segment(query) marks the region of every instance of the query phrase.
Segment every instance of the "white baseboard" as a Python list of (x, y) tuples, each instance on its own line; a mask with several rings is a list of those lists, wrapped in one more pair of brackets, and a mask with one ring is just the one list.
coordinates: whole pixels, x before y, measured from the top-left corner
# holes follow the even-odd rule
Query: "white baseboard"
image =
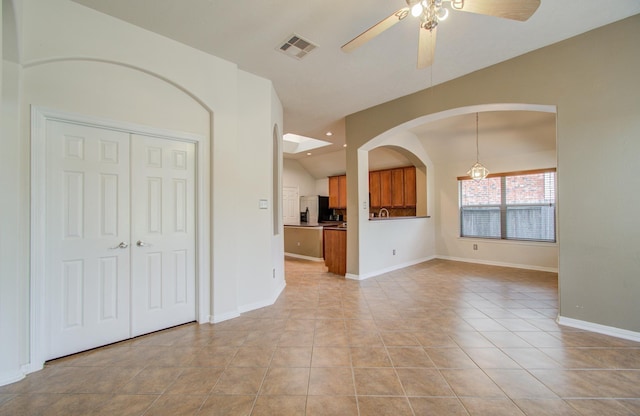
[(27, 364), (26, 364), (21, 367), (21, 371), (26, 375), (34, 372), (42, 370), (44, 367), (44, 363), (32, 364), (34, 363), (29, 363)]
[(324, 258), (314, 257), (284, 252), (285, 257), (289, 257), (301, 259), (308, 260), (316, 262), (324, 262)]
[(8, 385), (20, 381), (27, 375), (34, 372), (42, 370), (44, 367), (44, 363), (34, 364), (28, 363), (23, 365), (17, 370), (8, 372), (0, 373), (0, 386)]
[(25, 377), (25, 373), (19, 370), (16, 370), (12, 371), (8, 371), (0, 373), (0, 386), (3, 386), (17, 382), (21, 380)]
[(236, 311), (232, 312), (228, 312), (223, 314), (214, 315), (210, 316), (209, 323), (216, 324), (214, 323), (219, 323), (225, 321), (236, 318), (240, 316), (240, 312)]
[(284, 283), (278, 287), (275, 292), (271, 299), (269, 299), (262, 301), (246, 305), (239, 306), (240, 313), (244, 313), (265, 307), (273, 305), (282, 292), (286, 286), (286, 282), (282, 282)]
[(559, 315), (556, 320), (558, 324), (578, 329), (581, 329), (602, 334), (633, 341), (640, 342), (640, 333), (623, 329), (575, 319), (564, 317)]
[(345, 278), (353, 280), (363, 280), (383, 274), (411, 266), (431, 260), (435, 258), (434, 256), (431, 256), (402, 263), (395, 265), (389, 267), (364, 274), (354, 274), (346, 273)]
[(281, 285), (277, 287), (272, 297), (272, 298), (263, 301), (257, 302), (251, 304), (243, 305), (239, 306), (237, 311), (211, 316), (209, 319), (209, 323), (218, 323), (239, 317), (241, 316), (241, 313), (245, 313), (254, 310), (273, 305), (285, 288), (286, 286), (286, 281), (283, 281)]
[(530, 265), (510, 263), (490, 261), (478, 259), (473, 259), (438, 255), (433, 258), (445, 260), (479, 264), (506, 267), (523, 269), (539, 271), (547, 272), (558, 273), (558, 268), (553, 268)]

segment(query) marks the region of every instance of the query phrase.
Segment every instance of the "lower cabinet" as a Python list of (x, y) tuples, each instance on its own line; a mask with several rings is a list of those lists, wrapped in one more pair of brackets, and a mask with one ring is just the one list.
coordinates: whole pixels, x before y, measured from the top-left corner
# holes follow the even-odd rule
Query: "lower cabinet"
[(327, 267), (329, 272), (339, 275), (346, 275), (346, 229), (334, 229), (326, 228), (324, 231), (324, 250), (325, 264)]

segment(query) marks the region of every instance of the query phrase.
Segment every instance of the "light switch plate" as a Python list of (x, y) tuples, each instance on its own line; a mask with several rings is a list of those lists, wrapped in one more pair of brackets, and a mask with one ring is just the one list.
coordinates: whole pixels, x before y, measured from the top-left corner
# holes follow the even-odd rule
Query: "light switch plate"
[(268, 203), (267, 199), (260, 199), (259, 202), (259, 209), (268, 209)]

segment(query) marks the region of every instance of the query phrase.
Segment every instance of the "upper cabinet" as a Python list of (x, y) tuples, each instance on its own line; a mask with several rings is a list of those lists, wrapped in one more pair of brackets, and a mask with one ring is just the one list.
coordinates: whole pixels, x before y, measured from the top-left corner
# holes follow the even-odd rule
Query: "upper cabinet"
[(329, 177), (329, 208), (334, 209), (345, 209), (347, 204), (346, 190), (347, 186), (346, 179), (346, 175), (337, 176)]
[(411, 166), (403, 168), (404, 178), (404, 201), (405, 207), (416, 207), (417, 200), (416, 191), (416, 170), (415, 166)]
[(370, 205), (372, 207), (381, 207), (381, 178), (380, 171), (374, 171), (369, 173), (369, 183)]
[(402, 168), (391, 170), (391, 207), (398, 208), (404, 207), (404, 169)]
[[(415, 166), (404, 167), (384, 170), (373, 171), (369, 172), (369, 182), (370, 204), (372, 208), (416, 208), (416, 170)], [(329, 208), (334, 209), (346, 209), (347, 203), (346, 186), (346, 175), (329, 177)]]
[(391, 206), (392, 202), (392, 193), (391, 184), (392, 186), (391, 171), (389, 170), (380, 171), (380, 198), (379, 196), (380, 205), (377, 207), (387, 207)]
[(376, 171), (369, 172), (369, 181), (370, 203), (371, 207), (376, 208), (380, 208), (384, 207), (391, 208), (403, 208), (416, 206), (416, 173), (414, 165), (407, 167)]

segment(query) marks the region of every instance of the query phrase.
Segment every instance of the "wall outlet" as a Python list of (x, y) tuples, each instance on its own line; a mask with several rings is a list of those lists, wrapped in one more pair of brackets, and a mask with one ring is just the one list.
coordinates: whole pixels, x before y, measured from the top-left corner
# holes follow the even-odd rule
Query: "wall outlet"
[(477, 244), (473, 244), (473, 250), (478, 250), (478, 245)]
[(392, 253), (395, 257), (396, 253), (396, 249), (393, 249), (392, 252)]

